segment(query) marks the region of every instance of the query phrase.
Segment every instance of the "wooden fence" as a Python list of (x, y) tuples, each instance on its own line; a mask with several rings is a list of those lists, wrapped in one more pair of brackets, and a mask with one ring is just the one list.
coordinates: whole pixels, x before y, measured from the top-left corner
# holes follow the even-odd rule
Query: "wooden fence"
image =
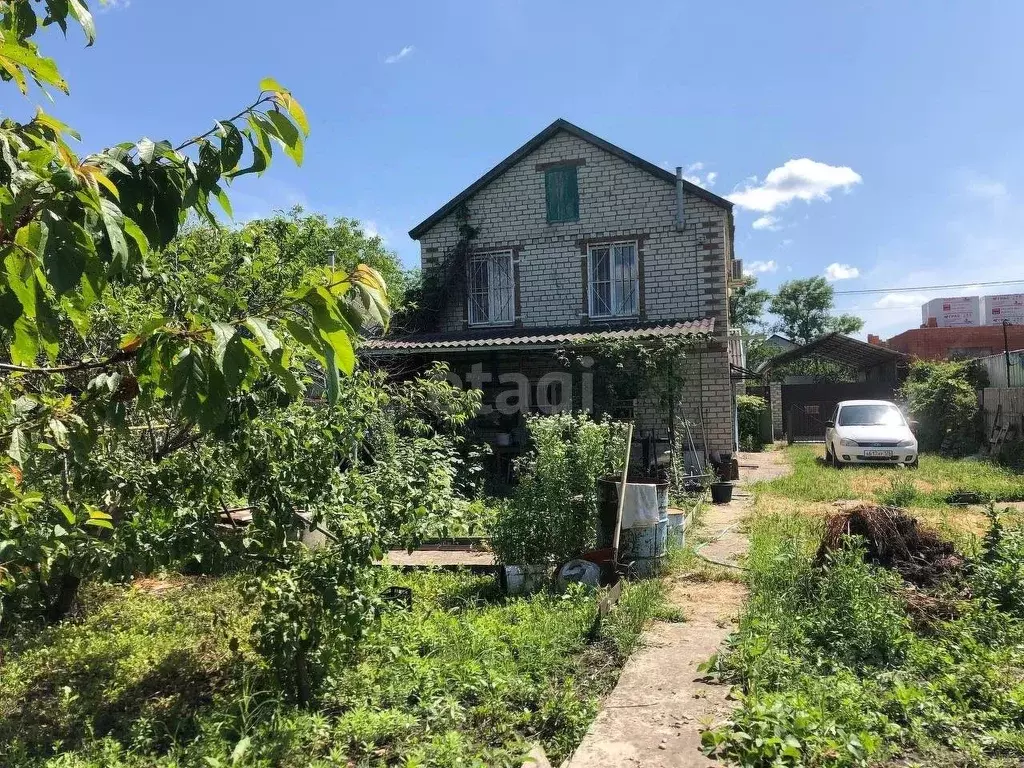
[(1017, 438), (1024, 436), (1024, 388), (1002, 388), (990, 387), (979, 391), (979, 399), (984, 417), (984, 422), (986, 439), (991, 440), (1003, 427), (1009, 427), (1011, 432), (1015, 432)]

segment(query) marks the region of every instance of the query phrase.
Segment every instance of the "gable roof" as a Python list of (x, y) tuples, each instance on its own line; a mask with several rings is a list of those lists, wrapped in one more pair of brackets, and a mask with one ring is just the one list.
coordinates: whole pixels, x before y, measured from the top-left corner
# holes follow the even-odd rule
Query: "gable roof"
[[(675, 184), (677, 179), (674, 173), (641, 158), (563, 119), (559, 118), (524, 144), (415, 227), (409, 231), (410, 237), (417, 240), (468, 198), (501, 175), (560, 131), (564, 131), (585, 141), (670, 184)], [(683, 179), (683, 187), (687, 192), (728, 210), (734, 206), (731, 202)]]

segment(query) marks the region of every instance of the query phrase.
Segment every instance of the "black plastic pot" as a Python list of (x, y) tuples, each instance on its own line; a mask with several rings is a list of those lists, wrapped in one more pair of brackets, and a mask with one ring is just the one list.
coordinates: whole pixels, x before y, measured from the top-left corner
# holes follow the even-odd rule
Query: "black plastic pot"
[(711, 484), (711, 492), (712, 502), (716, 504), (721, 504), (728, 503), (732, 500), (733, 484), (728, 482), (717, 482)]

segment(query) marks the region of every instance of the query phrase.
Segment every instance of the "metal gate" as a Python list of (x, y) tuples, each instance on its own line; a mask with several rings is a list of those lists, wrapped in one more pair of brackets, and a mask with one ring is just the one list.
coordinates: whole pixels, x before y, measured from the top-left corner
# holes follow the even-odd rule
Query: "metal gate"
[(813, 384), (783, 384), (782, 389), (782, 402), (786, 433), (788, 442), (824, 442), (826, 425), (838, 403), (845, 400), (868, 399), (894, 400), (896, 385), (891, 382), (866, 381), (862, 382), (828, 382)]

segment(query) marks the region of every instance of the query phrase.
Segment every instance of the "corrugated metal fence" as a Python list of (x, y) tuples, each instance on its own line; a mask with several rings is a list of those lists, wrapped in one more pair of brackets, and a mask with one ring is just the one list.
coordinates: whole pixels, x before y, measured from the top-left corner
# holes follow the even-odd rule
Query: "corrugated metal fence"
[(1010, 362), (1009, 379), (1007, 375), (1006, 356), (1001, 354), (981, 358), (977, 361), (988, 371), (990, 386), (994, 388), (1011, 388), (1024, 387), (1024, 350), (1009, 352)]

